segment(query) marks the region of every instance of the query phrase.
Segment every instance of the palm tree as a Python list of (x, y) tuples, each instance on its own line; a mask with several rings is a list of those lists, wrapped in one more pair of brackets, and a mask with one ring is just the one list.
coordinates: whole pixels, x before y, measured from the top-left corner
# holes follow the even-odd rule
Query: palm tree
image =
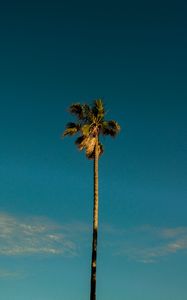
[(99, 158), (103, 152), (103, 146), (99, 139), (101, 134), (104, 136), (109, 135), (115, 137), (120, 130), (120, 127), (116, 121), (112, 120), (109, 121), (105, 120), (105, 111), (102, 99), (98, 99), (94, 101), (92, 106), (85, 104), (76, 103), (71, 105), (68, 111), (77, 118), (77, 123), (70, 122), (66, 126), (63, 136), (72, 136), (78, 133), (79, 135), (75, 142), (79, 150), (85, 149), (86, 155), (88, 159), (94, 159), (94, 195), (93, 218), (93, 232), (92, 249), (91, 272), (91, 279), (90, 300), (96, 300), (96, 269), (97, 247), (98, 221), (98, 162)]

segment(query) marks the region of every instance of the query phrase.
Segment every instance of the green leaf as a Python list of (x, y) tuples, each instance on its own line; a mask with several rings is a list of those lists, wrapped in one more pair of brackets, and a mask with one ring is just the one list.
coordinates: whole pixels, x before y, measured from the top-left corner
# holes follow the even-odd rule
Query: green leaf
[(94, 104), (92, 109), (93, 113), (97, 118), (98, 120), (102, 120), (104, 117), (105, 112), (103, 103), (102, 99), (98, 99), (94, 101)]
[(77, 128), (68, 128), (64, 131), (63, 136), (65, 136), (70, 135), (71, 136), (77, 133)]
[(86, 124), (82, 126), (81, 129), (81, 130), (84, 136), (85, 134), (85, 136), (89, 135), (90, 131), (90, 125), (88, 124)]
[(74, 122), (69, 122), (68, 124), (67, 122), (66, 128), (63, 134), (63, 136), (69, 135), (71, 136), (77, 133), (80, 129), (80, 128), (79, 124), (73, 123)]

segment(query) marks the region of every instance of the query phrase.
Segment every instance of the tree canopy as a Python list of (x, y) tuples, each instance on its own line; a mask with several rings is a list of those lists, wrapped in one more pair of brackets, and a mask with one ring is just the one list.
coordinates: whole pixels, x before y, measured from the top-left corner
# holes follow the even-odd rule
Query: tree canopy
[(75, 142), (75, 143), (79, 150), (85, 149), (86, 155), (89, 159), (94, 159), (94, 151), (97, 140), (98, 142), (98, 151), (100, 156), (103, 152), (103, 146), (100, 141), (99, 138), (100, 135), (106, 136), (109, 135), (115, 137), (120, 130), (120, 126), (116, 121), (112, 120), (107, 121), (105, 118), (106, 113), (102, 99), (98, 99), (94, 101), (92, 106), (85, 104), (76, 103), (71, 105), (69, 109), (69, 112), (76, 117), (77, 121), (76, 123), (72, 122), (67, 123), (66, 128), (62, 136), (72, 136), (76, 134), (79, 135)]

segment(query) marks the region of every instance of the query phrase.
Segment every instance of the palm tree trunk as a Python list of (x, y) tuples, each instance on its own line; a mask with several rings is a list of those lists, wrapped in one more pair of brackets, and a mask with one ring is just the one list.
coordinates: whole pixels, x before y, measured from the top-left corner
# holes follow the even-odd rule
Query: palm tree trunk
[(97, 139), (95, 147), (94, 167), (94, 199), (93, 218), (93, 233), (92, 248), (92, 252), (91, 271), (91, 283), (90, 296), (90, 300), (96, 300), (96, 268), (97, 248), (97, 243), (98, 223), (98, 159), (99, 155), (98, 150), (98, 139)]

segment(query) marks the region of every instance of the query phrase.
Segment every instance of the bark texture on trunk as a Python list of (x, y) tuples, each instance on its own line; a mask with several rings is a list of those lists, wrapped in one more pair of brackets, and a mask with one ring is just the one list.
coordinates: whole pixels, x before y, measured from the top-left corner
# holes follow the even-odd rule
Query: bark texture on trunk
[(96, 300), (96, 268), (97, 248), (97, 244), (98, 224), (98, 161), (99, 157), (98, 148), (98, 139), (97, 139), (95, 147), (94, 167), (94, 198), (93, 217), (93, 233), (92, 248), (92, 252), (91, 271), (91, 283), (90, 296), (90, 300)]

